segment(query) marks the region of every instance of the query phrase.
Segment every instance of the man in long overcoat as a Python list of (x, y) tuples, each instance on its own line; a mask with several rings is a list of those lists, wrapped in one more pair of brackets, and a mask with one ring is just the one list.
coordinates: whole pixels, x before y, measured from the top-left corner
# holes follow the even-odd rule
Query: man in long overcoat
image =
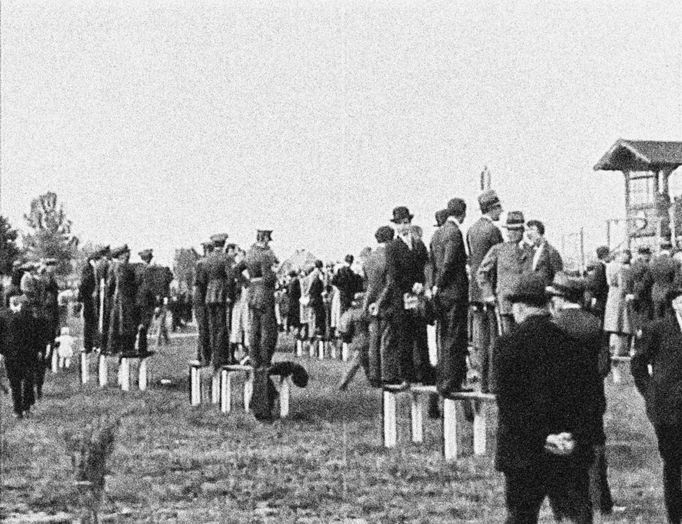
[(207, 309), (206, 302), (206, 286), (204, 268), (207, 256), (213, 251), (213, 243), (209, 241), (202, 243), (203, 249), (203, 257), (198, 260), (196, 264), (195, 277), (192, 296), (193, 302), (194, 312), (198, 330), (197, 349), (197, 359), (204, 365), (208, 365), (211, 360), (211, 350)]
[(469, 299), (472, 318), (472, 343), (479, 356), (478, 360), (480, 367), (482, 392), (489, 392), (492, 370), (492, 355), (491, 351), (498, 334), (497, 321), (494, 308), (495, 304), (484, 302), (481, 289), (476, 279), (477, 272), (485, 256), (492, 247), (503, 242), (502, 233), (495, 224), (499, 219), (503, 209), (500, 201), (495, 191), (491, 189), (479, 194), (478, 201), (482, 216), (467, 230), (467, 241), (469, 248), (469, 261), (471, 277), (469, 288)]
[(78, 290), (77, 301), (82, 304), (83, 331), (83, 348), (86, 353), (90, 353), (94, 348), (96, 343), (98, 327), (97, 302), (97, 296), (96, 265), (98, 261), (103, 255), (103, 250), (98, 250), (91, 254), (88, 258), (81, 270), (80, 282)]
[(448, 203), (448, 217), (433, 242), (431, 255), (435, 272), (432, 293), (437, 305), (438, 339), (437, 389), (444, 396), (461, 389), (466, 378), (467, 367), (466, 360), (468, 353), (468, 305), (469, 283), (466, 266), (467, 257), (461, 225), (466, 215), (466, 204), (463, 199), (455, 198)]
[[(678, 273), (678, 268), (668, 249), (662, 249), (656, 257), (652, 261), (650, 265), (650, 272), (652, 281), (651, 294), (653, 309), (653, 319), (662, 319), (667, 315), (670, 306), (668, 295), (674, 287), (675, 278)], [(669, 242), (663, 246), (668, 247)]]
[(137, 281), (134, 267), (129, 263), (130, 251), (127, 245), (112, 249), (111, 254), (114, 260), (110, 266), (107, 281), (107, 295), (110, 315), (108, 339), (106, 350), (106, 354), (130, 354), (135, 352), (135, 342), (138, 331), (139, 315), (136, 301), (137, 297)]
[(477, 279), (482, 291), (482, 297), (485, 303), (495, 305), (499, 312), (502, 333), (509, 333), (515, 324), (508, 296), (513, 290), (522, 275), (532, 272), (532, 253), (528, 245), (523, 241), (524, 223), (523, 213), (519, 211), (512, 211), (507, 214), (506, 227), (508, 231), (508, 240), (492, 247), (485, 256), (477, 272)]

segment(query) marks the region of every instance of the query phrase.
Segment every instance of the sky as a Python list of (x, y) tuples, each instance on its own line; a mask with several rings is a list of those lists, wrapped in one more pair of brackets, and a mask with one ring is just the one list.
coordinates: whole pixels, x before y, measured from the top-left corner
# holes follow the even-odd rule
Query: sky
[(665, 1), (373, 1), (75, 1), (2, 0), (1, 11), (1, 213), (21, 230), (32, 198), (49, 190), (57, 193), (81, 241), (154, 249), (159, 262), (170, 263), (175, 248), (198, 246), (214, 232), (227, 232), (236, 244), (250, 246), (258, 228), (274, 229), (272, 247), (281, 259), (302, 247), (329, 261), (373, 244), (373, 231), (390, 220), (393, 206), (407, 205), (429, 238), (433, 228), (433, 214), (455, 196), (466, 198), (469, 206), (467, 225), (478, 217), (479, 172), (487, 165), (505, 210), (523, 210), (527, 217), (545, 221), (549, 241), (570, 251), (582, 226), (589, 249), (606, 241), (605, 219), (624, 216), (623, 181), (620, 172), (595, 172), (592, 167), (617, 139), (682, 140), (682, 3)]

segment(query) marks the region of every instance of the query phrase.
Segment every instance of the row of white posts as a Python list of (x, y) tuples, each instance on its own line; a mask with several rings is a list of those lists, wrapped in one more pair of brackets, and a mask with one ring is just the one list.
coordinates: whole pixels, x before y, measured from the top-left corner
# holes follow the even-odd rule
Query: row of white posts
[[(296, 339), (296, 357), (302, 357), (305, 355), (321, 360), (325, 359), (328, 354), (331, 359), (335, 360), (339, 358), (338, 347), (334, 341), (328, 341), (321, 339), (315, 339), (307, 341)], [(342, 361), (348, 361), (351, 357), (348, 343), (342, 342), (340, 356)]]
[[(220, 411), (227, 414), (233, 410), (234, 397), (233, 392), (235, 385), (242, 388), (243, 407), (246, 412), (250, 412), (250, 403), (253, 391), (253, 370), (252, 366), (234, 365), (225, 365), (216, 371), (210, 366), (202, 366), (199, 361), (189, 361), (189, 388), (190, 404), (197, 407), (203, 403), (219, 404)], [(289, 410), (291, 387), (291, 377), (279, 377), (278, 386), (280, 419), (289, 416)]]
[[(139, 391), (146, 391), (148, 384), (148, 372), (147, 361), (151, 353), (143, 357), (138, 356), (104, 355), (98, 354), (98, 380), (100, 388), (108, 386), (109, 368), (109, 359), (116, 359), (120, 361), (118, 371), (118, 384), (123, 391), (129, 391), (131, 386), (131, 372), (135, 367), (133, 363), (137, 361), (138, 385)], [(81, 384), (86, 385), (89, 381), (90, 376), (89, 371), (89, 354), (81, 351), (80, 356), (80, 366)], [(55, 370), (53, 362), (53, 372)]]

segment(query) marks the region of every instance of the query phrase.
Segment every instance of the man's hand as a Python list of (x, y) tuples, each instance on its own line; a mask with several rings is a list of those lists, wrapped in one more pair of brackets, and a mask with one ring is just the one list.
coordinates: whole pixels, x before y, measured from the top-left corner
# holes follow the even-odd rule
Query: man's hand
[(570, 455), (575, 451), (576, 443), (571, 433), (563, 432), (559, 434), (551, 434), (547, 436), (545, 443), (544, 449), (548, 452), (558, 456), (566, 456)]

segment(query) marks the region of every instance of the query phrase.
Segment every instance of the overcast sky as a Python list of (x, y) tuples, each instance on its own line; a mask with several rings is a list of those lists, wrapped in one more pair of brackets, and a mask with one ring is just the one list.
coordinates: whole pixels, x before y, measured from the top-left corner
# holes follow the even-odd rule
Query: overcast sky
[(375, 229), (389, 220), (393, 206), (407, 205), (430, 236), (434, 212), (456, 195), (469, 201), (469, 223), (477, 217), (478, 174), (486, 164), (506, 210), (518, 209), (547, 223), (549, 239), (559, 248), (562, 236), (586, 227), (589, 245), (605, 242), (605, 218), (624, 215), (621, 173), (594, 172), (592, 167), (617, 138), (682, 140), (682, 2), (659, 1), (485, 2), (456, 1), (320, 2), (146, 1), (142, 2), (2, 0), (2, 213), (20, 228), (33, 197), (48, 190), (56, 191), (82, 240), (154, 248), (161, 262), (170, 262), (174, 247), (197, 246), (212, 233), (224, 231), (237, 243), (250, 245), (258, 227), (274, 228), (274, 249), (282, 259), (301, 246), (322, 257), (336, 259), (372, 243)]

